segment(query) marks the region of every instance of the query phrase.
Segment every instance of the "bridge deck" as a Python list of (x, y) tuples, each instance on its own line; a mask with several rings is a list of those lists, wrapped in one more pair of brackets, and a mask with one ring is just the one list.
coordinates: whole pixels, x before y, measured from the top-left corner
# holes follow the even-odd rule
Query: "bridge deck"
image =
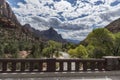
[(112, 78), (110, 79), (115, 78), (117, 78), (112, 80), (120, 80), (120, 71), (104, 71), (98, 72), (100, 71), (96, 72), (47, 72), (43, 73), (45, 72), (41, 73), (0, 73), (0, 77), (1, 79), (4, 78), (75, 78), (73, 79), (78, 78), (83, 78), (81, 77), (90, 78), (101, 78), (105, 77), (103, 78), (107, 77)]

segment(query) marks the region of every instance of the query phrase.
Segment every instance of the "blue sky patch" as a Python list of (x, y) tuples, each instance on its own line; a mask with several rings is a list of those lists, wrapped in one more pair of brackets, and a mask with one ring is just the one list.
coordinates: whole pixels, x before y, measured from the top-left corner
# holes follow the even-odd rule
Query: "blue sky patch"
[(16, 8), (20, 6), (16, 5), (20, 2), (24, 4), (26, 4), (25, 0), (8, 0), (10, 4), (12, 7), (16, 7)]
[(58, 2), (62, 0), (53, 0), (54, 2)]
[(77, 0), (65, 0), (72, 4), (72, 6), (75, 6), (77, 2)]
[(120, 2), (120, 1), (117, 1), (117, 0), (109, 5), (114, 6), (115, 6), (119, 4)]
[(94, 3), (96, 4), (94, 5), (100, 5), (105, 3), (102, 1), (98, 1)]

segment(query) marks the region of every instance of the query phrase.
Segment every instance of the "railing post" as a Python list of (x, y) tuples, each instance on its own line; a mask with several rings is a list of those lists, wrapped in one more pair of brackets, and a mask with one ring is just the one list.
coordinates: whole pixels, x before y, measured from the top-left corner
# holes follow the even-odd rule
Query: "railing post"
[(83, 64), (83, 71), (87, 71), (87, 66), (88, 68), (87, 62), (82, 62)]
[(64, 71), (63, 66), (64, 68), (63, 63), (63, 61), (60, 61), (59, 64), (60, 68), (59, 71), (62, 72)]
[(31, 73), (34, 69), (34, 62), (30, 61), (32, 62), (29, 62), (29, 70)]
[(105, 64), (102, 62), (97, 62), (97, 65), (98, 71), (102, 71), (102, 69), (105, 69)]
[(43, 62), (41, 61), (39, 61), (39, 66), (38, 71), (41, 72), (43, 68)]
[(71, 68), (72, 64), (71, 66), (72, 62), (70, 61), (68, 61), (67, 64), (67, 69), (68, 67), (67, 71), (70, 72), (72, 67)]
[(90, 67), (91, 71), (95, 71), (96, 66), (96, 62), (94, 61), (92, 62), (90, 62)]
[(24, 72), (25, 70), (25, 62), (21, 62), (21, 68), (20, 72)]
[(2, 72), (6, 72), (7, 70), (7, 62), (5, 61), (6, 62), (2, 62)]
[(16, 71), (16, 62), (14, 61), (13, 60), (12, 64), (11, 68), (12, 67), (11, 71), (14, 72)]
[(110, 71), (113, 70), (118, 70), (119, 68), (119, 57), (117, 56), (105, 56), (103, 57), (106, 61), (106, 67), (105, 65), (106, 70)]
[(81, 62), (77, 61), (75, 63), (75, 71), (78, 72), (80, 68), (80, 63)]
[(47, 72), (55, 72), (56, 70), (56, 59), (47, 59)]

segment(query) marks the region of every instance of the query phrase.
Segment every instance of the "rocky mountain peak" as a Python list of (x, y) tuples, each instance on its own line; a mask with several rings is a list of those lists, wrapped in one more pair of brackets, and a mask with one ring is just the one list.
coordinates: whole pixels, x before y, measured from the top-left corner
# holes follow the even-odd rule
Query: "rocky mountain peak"
[(23, 28), (28, 31), (34, 34), (35, 29), (30, 26), (32, 25), (28, 24), (24, 24), (26, 25), (23, 25)]
[(25, 24), (24, 27), (31, 27), (31, 25), (29, 24)]
[(67, 41), (63, 39), (61, 35), (56, 32), (58, 31), (55, 31), (53, 27), (50, 27), (48, 30), (40, 31), (33, 28), (32, 28), (30, 24), (26, 24), (23, 26), (25, 31), (27, 32), (28, 31), (32, 33), (33, 33), (34, 36), (40, 38), (41, 38), (47, 41), (48, 40), (52, 40), (65, 43)]
[(10, 19), (12, 21), (18, 25), (20, 25), (20, 24), (15, 15), (8, 3), (7, 4), (6, 0), (0, 0), (0, 16), (3, 17)]
[(50, 27), (49, 30), (52, 31), (54, 30), (53, 27)]
[(0, 5), (3, 5), (5, 2), (5, 0), (0, 0)]
[(46, 29), (46, 33), (49, 34), (53, 35), (58, 34), (53, 28), (54, 27), (50, 27), (47, 31)]
[(67, 42), (62, 38), (61, 34), (58, 34), (57, 31), (55, 31), (53, 27), (51, 27), (47, 30), (43, 31), (40, 32), (40, 36), (42, 36), (49, 40), (52, 40), (60, 42)]

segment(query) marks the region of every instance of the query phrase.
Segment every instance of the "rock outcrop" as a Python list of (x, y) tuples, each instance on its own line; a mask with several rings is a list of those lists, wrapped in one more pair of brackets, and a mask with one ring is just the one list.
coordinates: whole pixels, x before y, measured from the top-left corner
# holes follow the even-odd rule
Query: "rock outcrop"
[(52, 40), (60, 42), (66, 42), (62, 37), (61, 35), (56, 32), (58, 31), (56, 31), (51, 27), (52, 28), (47, 29), (49, 30), (41, 31), (39, 35), (44, 37), (45, 38), (49, 40)]
[(63, 39), (61, 35), (56, 32), (58, 31), (55, 31), (52, 27), (47, 30), (41, 31), (35, 29), (30, 26), (30, 24), (25, 24), (24, 27), (25, 29), (32, 33), (34, 33), (32, 34), (36, 37), (38, 37), (47, 41), (49, 40), (53, 40), (59, 42), (65, 43), (67, 41)]
[(7, 4), (6, 0), (0, 0), (0, 17), (5, 17), (11, 20), (18, 25), (20, 25), (20, 24), (15, 15), (8, 3)]
[(26, 28), (25, 28), (22, 26), (21, 25), (17, 19), (11, 8), (8, 3), (4, 0), (0, 0), (0, 35), (1, 39), (0, 40), (2, 39), (7, 40), (8, 39), (12, 41), (14, 40), (23, 41), (21, 40), (34, 42), (39, 40), (41, 40), (33, 36), (33, 33), (31, 32)]
[(112, 32), (115, 33), (120, 32), (120, 18), (112, 22), (108, 25), (104, 28), (106, 28)]

